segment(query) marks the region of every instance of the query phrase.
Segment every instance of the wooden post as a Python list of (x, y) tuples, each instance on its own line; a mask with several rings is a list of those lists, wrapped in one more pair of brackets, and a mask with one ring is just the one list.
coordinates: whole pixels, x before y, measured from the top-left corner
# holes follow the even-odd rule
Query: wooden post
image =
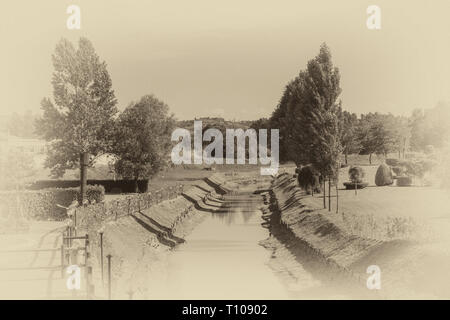
[(100, 232), (100, 246), (101, 268), (101, 273), (102, 283), (104, 283), (104, 267), (103, 250), (103, 232)]
[(326, 179), (324, 176), (323, 187), (323, 204), (325, 210), (326, 207)]
[(87, 233), (85, 236), (85, 265), (87, 265), (89, 256), (88, 248), (89, 244), (89, 236)]
[(108, 262), (108, 300), (111, 300), (112, 295), (111, 294), (111, 256), (112, 258), (111, 254), (106, 255)]
[(85, 239), (85, 247), (84, 251), (85, 257), (85, 263), (84, 261), (85, 268), (86, 286), (86, 292), (88, 299), (90, 296), (90, 292), (89, 269), (88, 264), (89, 254), (88, 250), (89, 242), (89, 236), (90, 235), (86, 234)]
[(77, 236), (77, 230), (76, 232), (77, 226), (77, 211), (78, 210), (74, 209), (74, 221), (73, 219), (74, 223), (74, 235)]
[(85, 266), (85, 270), (86, 274), (85, 273), (86, 281), (86, 293), (87, 299), (90, 299), (93, 292), (93, 290), (92, 292), (93, 286), (91, 285), (92, 271), (92, 266)]
[(336, 213), (340, 212), (339, 211), (339, 198), (338, 187), (338, 183), (336, 183)]
[(83, 205), (83, 202), (86, 196), (87, 180), (87, 175), (88, 157), (88, 153), (84, 152), (80, 154), (80, 199), (79, 201), (80, 205)]
[(330, 212), (331, 210), (331, 175), (328, 180), (329, 183), (328, 188), (329, 189), (328, 198), (329, 202), (328, 200), (328, 208)]

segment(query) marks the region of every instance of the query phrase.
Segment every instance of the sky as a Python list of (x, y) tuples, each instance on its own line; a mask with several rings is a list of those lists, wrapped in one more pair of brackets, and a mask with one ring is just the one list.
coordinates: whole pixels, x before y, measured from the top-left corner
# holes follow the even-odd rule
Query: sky
[[(81, 35), (90, 39), (101, 59), (107, 62), (120, 110), (146, 94), (153, 94), (168, 104), (178, 119), (191, 119), (202, 116), (220, 116), (229, 119), (249, 120), (269, 116), (276, 106), (288, 81), (294, 78), (318, 52), (321, 43), (326, 42), (331, 49), (334, 64), (340, 69), (343, 109), (357, 113), (378, 112), (409, 115), (414, 108), (431, 108), (439, 101), (450, 101), (450, 0), (395, 0), (296, 1), (236, 0), (154, 0), (42, 0), (36, 1), (4, 0), (0, 10), (0, 37), (2, 45), (0, 52), (0, 114), (26, 111), (39, 112), (41, 98), (52, 96), (51, 77), (53, 71), (51, 56), (58, 40), (64, 37), (76, 43)], [(81, 10), (81, 30), (70, 30), (66, 28), (67, 6), (77, 4)], [(367, 6), (377, 4), (381, 10), (381, 30), (369, 30), (366, 26)]]

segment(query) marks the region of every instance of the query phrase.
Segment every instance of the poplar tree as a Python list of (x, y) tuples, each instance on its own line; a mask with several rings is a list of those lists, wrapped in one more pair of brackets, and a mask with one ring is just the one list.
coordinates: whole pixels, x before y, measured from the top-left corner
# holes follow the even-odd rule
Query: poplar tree
[(45, 97), (40, 104), (44, 114), (36, 123), (36, 131), (42, 137), (51, 142), (45, 163), (46, 167), (51, 168), (52, 175), (56, 177), (62, 176), (66, 170), (80, 166), (81, 203), (85, 196), (87, 176), (87, 166), (92, 164), (96, 157), (107, 152), (110, 147), (110, 138), (114, 121), (114, 116), (117, 112), (115, 96), (106, 63), (100, 60), (91, 42), (85, 38), (80, 38), (77, 49), (68, 40), (62, 39), (57, 45), (52, 58), (54, 69), (52, 80), (53, 92), (53, 101)]
[[(338, 98), (341, 92), (339, 70), (332, 63), (330, 51), (326, 44), (322, 44), (319, 54), (313, 59), (308, 62), (306, 70), (301, 71), (297, 77), (287, 86), (279, 105), (272, 118), (277, 115), (286, 129), (281, 136), (283, 140), (281, 144), (286, 146), (288, 158), (298, 164), (312, 164), (321, 175), (324, 182), (326, 177), (330, 181), (338, 178), (338, 159), (342, 150), (340, 140), (342, 127), (340, 122), (341, 104)], [(324, 186), (324, 207), (326, 206), (325, 199), (325, 183)]]

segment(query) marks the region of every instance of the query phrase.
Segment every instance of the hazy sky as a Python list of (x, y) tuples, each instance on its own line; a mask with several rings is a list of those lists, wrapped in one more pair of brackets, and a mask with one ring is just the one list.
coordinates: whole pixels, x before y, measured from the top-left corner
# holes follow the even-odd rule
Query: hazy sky
[[(359, 113), (373, 111), (409, 114), (412, 109), (432, 107), (440, 100), (450, 100), (450, 0), (369, 1), (359, 0), (326, 1), (198, 0), (159, 1), (129, 0), (44, 0), (34, 1), (4, 0), (0, 8), (0, 38), (2, 44), (0, 54), (0, 114), (26, 110), (38, 111), (40, 100), (45, 96), (51, 96), (51, 55), (58, 40), (63, 36), (75, 41), (81, 36), (86, 36), (92, 41), (100, 57), (107, 62), (120, 108), (143, 95), (152, 93), (167, 103), (179, 119), (190, 119), (196, 116), (223, 116), (228, 119), (253, 119), (270, 115), (277, 103), (287, 82), (305, 67), (307, 61), (317, 55), (321, 42), (327, 42), (331, 49), (335, 65), (340, 68), (343, 106), (347, 110)], [(381, 7), (382, 30), (368, 30), (366, 26), (366, 9), (371, 3)], [(81, 30), (72, 31), (66, 28), (67, 8), (72, 3), (81, 7)]]

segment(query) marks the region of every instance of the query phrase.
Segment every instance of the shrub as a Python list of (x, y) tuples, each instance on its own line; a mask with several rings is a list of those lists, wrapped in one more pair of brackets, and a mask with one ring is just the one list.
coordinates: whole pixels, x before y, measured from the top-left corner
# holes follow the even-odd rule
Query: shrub
[(390, 159), (386, 159), (386, 161), (385, 161), (388, 166), (399, 166), (400, 162), (400, 160), (398, 159), (392, 158), (388, 158)]
[(354, 183), (362, 183), (365, 173), (362, 167), (356, 166), (352, 167), (351, 167), (348, 172), (350, 181)]
[(402, 161), (400, 162), (400, 166), (404, 168), (404, 174), (411, 176), (423, 177), (426, 173), (430, 171), (436, 166), (436, 162), (432, 160), (425, 159), (423, 160), (418, 160), (414, 161), (408, 160)]
[(321, 192), (320, 185), (320, 175), (316, 169), (311, 165), (306, 165), (308, 166), (304, 166), (299, 170), (298, 174), (298, 178), (299, 186), (310, 194), (312, 191), (317, 192)]
[(381, 164), (378, 168), (375, 177), (375, 183), (378, 187), (379, 186), (391, 185), (393, 182), (391, 170), (388, 165), (384, 164)]
[[(87, 180), (87, 185), (100, 185), (104, 187), (105, 193), (112, 193), (116, 192), (120, 189), (120, 193), (135, 193), (135, 180)], [(39, 190), (49, 188), (75, 188), (80, 186), (80, 180), (39, 180), (28, 186), (28, 190)], [(147, 192), (148, 188), (148, 180), (138, 180), (138, 188), (141, 193)]]
[(392, 171), (394, 172), (396, 176), (402, 176), (405, 171), (405, 169), (403, 167), (399, 166), (394, 166), (393, 168), (392, 166)]
[(397, 186), (411, 186), (412, 184), (412, 178), (408, 176), (403, 176), (405, 177), (398, 177), (397, 180)]
[[(17, 192), (8, 192), (0, 193), (0, 202), (3, 210), (8, 211), (9, 215), (14, 214), (18, 215), (16, 203), (17, 195), (19, 199), (22, 213), (28, 218), (39, 220), (49, 219), (56, 220), (61, 220), (66, 218), (66, 211), (62, 208), (57, 207), (57, 204), (67, 207), (73, 200), (78, 200), (80, 196), (79, 188), (51, 188), (35, 191), (24, 191), (17, 194)], [(101, 186), (88, 186), (86, 192), (86, 197), (89, 202), (102, 202), (104, 199), (104, 188)]]

